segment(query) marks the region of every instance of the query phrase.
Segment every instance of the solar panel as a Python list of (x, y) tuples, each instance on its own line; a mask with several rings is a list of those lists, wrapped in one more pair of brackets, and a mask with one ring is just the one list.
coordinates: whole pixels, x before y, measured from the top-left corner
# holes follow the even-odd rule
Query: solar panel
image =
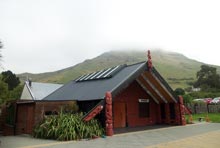
[(117, 66), (114, 68), (110, 70), (112, 71), (110, 71), (105, 75), (104, 76), (104, 77), (108, 77), (111, 73), (115, 71), (115, 70), (121, 65)]
[(78, 79), (81, 81), (85, 79), (89, 74), (84, 75), (82, 78)]
[(99, 75), (98, 74), (97, 78), (101, 78), (104, 74), (111, 70), (111, 68), (108, 68), (108, 69), (104, 71)]
[(74, 81), (77, 81), (81, 79), (84, 75), (83, 75), (79, 77)]
[(81, 76), (74, 81), (78, 82), (89, 81), (94, 80), (105, 79), (110, 78), (115, 74), (120, 71), (120, 70), (126, 66), (127, 65), (120, 65), (110, 68), (99, 71), (84, 75)]
[(95, 75), (90, 78), (90, 80), (94, 79), (95, 78), (101, 73), (105, 70), (100, 70), (102, 71), (98, 71)]
[(98, 72), (93, 72), (95, 73), (92, 73), (88, 76), (84, 79), (87, 80), (93, 76), (93, 75), (97, 73)]

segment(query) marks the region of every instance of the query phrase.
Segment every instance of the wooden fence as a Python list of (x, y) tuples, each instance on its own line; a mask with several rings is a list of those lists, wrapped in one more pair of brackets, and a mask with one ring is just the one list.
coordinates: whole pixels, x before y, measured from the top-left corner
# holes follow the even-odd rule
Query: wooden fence
[(189, 104), (185, 105), (193, 112), (191, 113), (208, 113), (206, 112), (211, 113), (220, 113), (220, 104), (208, 104), (200, 103), (197, 103), (193, 104)]

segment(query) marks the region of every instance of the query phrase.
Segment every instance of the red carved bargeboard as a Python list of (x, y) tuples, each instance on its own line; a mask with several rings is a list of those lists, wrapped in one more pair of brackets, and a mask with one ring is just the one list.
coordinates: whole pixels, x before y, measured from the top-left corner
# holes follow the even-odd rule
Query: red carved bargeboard
[(85, 121), (89, 121), (93, 118), (98, 114), (100, 113), (103, 108), (103, 106), (101, 105), (99, 105), (89, 113), (83, 120)]

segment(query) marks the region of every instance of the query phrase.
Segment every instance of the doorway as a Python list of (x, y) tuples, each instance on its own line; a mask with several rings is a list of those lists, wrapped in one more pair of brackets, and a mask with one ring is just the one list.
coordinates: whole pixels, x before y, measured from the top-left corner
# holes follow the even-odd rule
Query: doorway
[(18, 104), (17, 109), (17, 119), (16, 123), (17, 125), (16, 130), (16, 134), (31, 134), (33, 129), (34, 119), (34, 104), (28, 103), (26, 104)]
[(114, 128), (117, 128), (126, 127), (126, 104), (123, 102), (114, 102), (113, 108), (114, 114), (113, 112), (114, 124)]
[(161, 119), (162, 123), (165, 123), (166, 118), (166, 114), (165, 105), (163, 102), (161, 105), (160, 103), (160, 111)]

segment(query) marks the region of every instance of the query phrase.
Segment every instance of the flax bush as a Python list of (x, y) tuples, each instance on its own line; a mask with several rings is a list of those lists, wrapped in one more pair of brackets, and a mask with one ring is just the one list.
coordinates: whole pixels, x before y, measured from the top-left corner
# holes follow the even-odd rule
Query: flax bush
[(50, 139), (60, 140), (62, 141), (73, 140), (86, 139), (104, 135), (104, 130), (96, 119), (93, 119), (88, 122), (86, 122), (82, 121), (82, 113), (72, 114), (65, 114), (61, 112), (57, 115), (53, 115), (47, 116), (44, 119), (44, 120), (35, 127), (33, 132), (33, 136), (37, 138)]

